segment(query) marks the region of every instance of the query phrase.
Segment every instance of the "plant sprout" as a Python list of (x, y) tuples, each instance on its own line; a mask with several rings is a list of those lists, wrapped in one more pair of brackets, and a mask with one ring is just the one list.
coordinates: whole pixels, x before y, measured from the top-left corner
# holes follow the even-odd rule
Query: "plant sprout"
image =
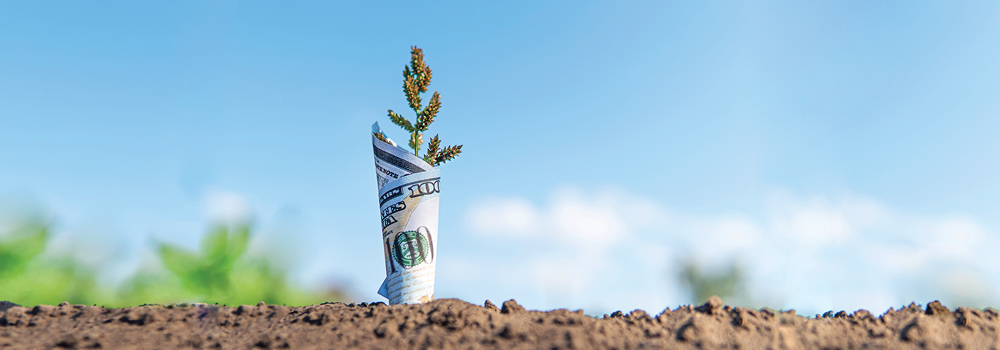
[(48, 226), (40, 223), (32, 223), (18, 228), (12, 235), (3, 241), (0, 241), (0, 279), (14, 276), (23, 272), (30, 261), (42, 252), (48, 240), (49, 232)]
[(159, 254), (165, 267), (179, 277), (187, 289), (212, 299), (228, 296), (231, 291), (231, 273), (234, 263), (246, 250), (249, 240), (250, 233), (249, 226), (242, 224), (232, 228), (225, 225), (218, 225), (203, 237), (200, 255), (175, 246), (163, 243), (159, 244)]
[[(422, 49), (412, 46), (411, 51), (411, 59), (410, 66), (405, 66), (403, 72), (404, 78), (403, 89), (410, 107), (416, 114), (416, 122), (412, 123), (402, 116), (390, 109), (388, 115), (392, 122), (410, 133), (409, 146), (413, 149), (414, 155), (420, 157), (419, 153), (423, 140), (423, 134), (434, 120), (441, 106), (439, 93), (435, 91), (426, 107), (423, 107), (420, 94), (426, 92), (431, 80), (432, 72), (423, 59)], [(423, 160), (432, 165), (436, 166), (457, 157), (461, 152), (462, 145), (441, 147), (440, 137), (436, 134), (429, 142)], [(374, 133), (375, 137), (385, 142), (390, 143), (383, 133)]]

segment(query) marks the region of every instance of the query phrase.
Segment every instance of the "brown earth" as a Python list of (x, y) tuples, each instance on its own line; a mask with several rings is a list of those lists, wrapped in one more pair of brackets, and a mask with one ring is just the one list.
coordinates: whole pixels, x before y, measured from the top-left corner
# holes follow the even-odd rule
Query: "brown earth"
[(778, 312), (726, 306), (717, 297), (698, 307), (684, 306), (652, 316), (641, 310), (595, 318), (584, 315), (582, 311), (557, 310), (545, 312), (527, 311), (511, 299), (498, 308), (488, 301), (483, 307), (455, 299), (444, 299), (418, 305), (352, 304), (332, 303), (303, 307), (267, 305), (228, 307), (209, 305), (142, 306), (118, 309), (78, 305), (40, 306), (29, 308), (0, 304), (0, 335), (0, 349), (102, 348), (107, 349), (217, 348), (226, 349), (283, 348), (302, 349), (387, 348), (476, 349), (480, 348), (551, 349), (633, 349), (637, 348), (718, 349), (997, 349), (1000, 319), (996, 310), (961, 308), (951, 311), (935, 301), (924, 309), (914, 304), (876, 317), (867, 311), (828, 313), (825, 317), (807, 318), (796, 315), (794, 311)]

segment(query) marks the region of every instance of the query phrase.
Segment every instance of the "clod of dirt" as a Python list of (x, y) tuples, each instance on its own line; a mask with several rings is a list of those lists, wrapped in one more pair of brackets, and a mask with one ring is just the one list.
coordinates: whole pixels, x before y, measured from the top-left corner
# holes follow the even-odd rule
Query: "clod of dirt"
[(484, 308), (485, 308), (492, 311), (500, 311), (500, 309), (496, 307), (493, 303), (488, 300), (486, 300), (484, 304)]
[(721, 325), (709, 318), (695, 313), (687, 322), (680, 326), (677, 332), (677, 340), (694, 345), (699, 348), (718, 348), (724, 341), (724, 330), (720, 329)]
[(74, 348), (77, 346), (78, 342), (74, 336), (70, 334), (66, 334), (61, 340), (54, 344), (55, 347), (62, 348)]
[(0, 301), (0, 312), (3, 312), (11, 308), (11, 307), (20, 306), (20, 305), (14, 303), (9, 301), (3, 300), (5, 301)]
[(722, 299), (715, 295), (711, 296), (706, 303), (694, 309), (697, 311), (711, 315), (719, 312), (723, 305)]
[(980, 349), (1000, 348), (1000, 313), (993, 309), (958, 308), (952, 311), (934, 301), (923, 308), (915, 304), (876, 317), (864, 310), (830, 313), (832, 317), (806, 318), (796, 315), (793, 310), (781, 311), (724, 306), (720, 299), (714, 298), (699, 307), (687, 306), (665, 310), (654, 317), (640, 309), (626, 314), (620, 311), (598, 320), (581, 312), (562, 309), (545, 312), (527, 310), (513, 300), (504, 301), (500, 310), (489, 301), (480, 306), (453, 299), (440, 299), (426, 304), (404, 305), (330, 303), (303, 307), (289, 307), (263, 304), (228, 307), (200, 304), (193, 305), (143, 306), (119, 309), (63, 304), (57, 307), (43, 305), (30, 308), (13, 305), (0, 312), (0, 349), (99, 348), (114, 349), (183, 348), (260, 349), (334, 348), (339, 349), (429, 348), (434, 349), (609, 349), (667, 348), (674, 349)]
[(914, 343), (922, 348), (942, 348), (948, 340), (949, 336), (944, 330), (944, 324), (936, 319), (922, 315), (916, 315), (903, 329), (900, 336), (901, 340)]
[(523, 306), (519, 305), (514, 299), (506, 300), (502, 305), (501, 314), (515, 314), (524, 312), (527, 310)]
[(948, 318), (952, 315), (951, 311), (947, 308), (941, 305), (940, 301), (933, 301), (927, 305), (926, 309), (925, 314), (935, 316)]

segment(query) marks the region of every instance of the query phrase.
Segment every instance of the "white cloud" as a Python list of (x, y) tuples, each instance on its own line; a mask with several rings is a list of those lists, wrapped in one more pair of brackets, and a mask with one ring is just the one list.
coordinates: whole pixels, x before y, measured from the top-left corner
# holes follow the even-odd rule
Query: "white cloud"
[(576, 261), (567, 259), (546, 259), (534, 262), (530, 273), (532, 283), (541, 287), (545, 292), (557, 295), (573, 296), (589, 284), (591, 277), (585, 273), (584, 269), (576, 268)]
[(709, 266), (727, 264), (745, 254), (746, 248), (758, 246), (764, 238), (762, 228), (745, 215), (730, 215), (706, 218), (700, 217), (680, 217), (669, 224), (681, 229), (674, 238), (680, 241), (685, 241), (688, 248), (684, 255), (699, 260), (700, 264)]
[(799, 198), (783, 193), (776, 193), (767, 198), (765, 207), (770, 231), (776, 235), (808, 245), (819, 245), (840, 244), (850, 239), (860, 229), (869, 227), (884, 219), (886, 214), (884, 208), (873, 200), (851, 196), (845, 196), (835, 200), (824, 196), (814, 196), (806, 198)]
[[(933, 216), (908, 214), (887, 207), (874, 199), (853, 194), (797, 196), (781, 190), (764, 197), (759, 211), (702, 216), (667, 210), (657, 200), (617, 189), (590, 190), (565, 188), (555, 190), (547, 202), (537, 206), (522, 198), (488, 199), (469, 209), (467, 216), (471, 230), (487, 237), (499, 231), (518, 233), (510, 241), (525, 247), (509, 259), (509, 269), (521, 270), (498, 281), (543, 295), (564, 294), (580, 305), (559, 304), (559, 299), (544, 298), (544, 307), (579, 307), (609, 303), (604, 298), (625, 292), (651, 295), (643, 300), (657, 300), (666, 295), (684, 295), (670, 272), (674, 257), (689, 257), (706, 266), (723, 266), (737, 260), (748, 274), (750, 292), (762, 300), (785, 302), (771, 307), (795, 307), (805, 312), (836, 308), (864, 308), (881, 311), (891, 305), (934, 300), (997, 300), (1000, 260), (994, 253), (1000, 246), (996, 234), (971, 217), (959, 214)], [(968, 287), (969, 292), (938, 288), (926, 281), (940, 281)], [(661, 308), (667, 305), (634, 305), (648, 310)], [(687, 300), (673, 300), (674, 305)], [(476, 258), (466, 260), (475, 265)]]
[(980, 225), (968, 218), (960, 217), (950, 217), (939, 221), (928, 223), (923, 232), (922, 243), (934, 248), (934, 253), (942, 258), (967, 261), (977, 255), (976, 248), (989, 241), (984, 229)]
[(233, 192), (218, 190), (211, 190), (206, 193), (204, 199), (206, 213), (211, 221), (230, 223), (245, 222), (251, 218), (251, 212), (250, 207), (246, 199), (241, 194)]
[(589, 197), (583, 192), (572, 189), (564, 189), (556, 193), (545, 215), (550, 219), (547, 225), (564, 243), (593, 248), (606, 245), (612, 242), (622, 239), (628, 232), (628, 224), (622, 217), (618, 203), (612, 199), (598, 195)]
[(509, 235), (522, 237), (531, 236), (557, 240), (565, 244), (594, 248), (607, 245), (625, 238), (632, 228), (648, 226), (659, 220), (664, 211), (648, 199), (632, 196), (618, 190), (609, 189), (585, 192), (575, 188), (566, 187), (554, 191), (547, 206), (539, 208), (526, 199), (518, 197), (506, 197), (486, 198), (468, 209), (465, 216), (466, 223), (475, 233), (486, 236)]
[(522, 236), (537, 233), (539, 222), (539, 216), (535, 207), (527, 199), (515, 197), (489, 198), (470, 209), (466, 216), (467, 223), (477, 233), (488, 235), (507, 235)]
[(967, 270), (955, 270), (945, 275), (939, 286), (945, 288), (945, 292), (950, 293), (958, 302), (968, 303), (967, 306), (987, 306), (986, 302), (993, 298), (994, 288), (987, 284), (977, 273)]

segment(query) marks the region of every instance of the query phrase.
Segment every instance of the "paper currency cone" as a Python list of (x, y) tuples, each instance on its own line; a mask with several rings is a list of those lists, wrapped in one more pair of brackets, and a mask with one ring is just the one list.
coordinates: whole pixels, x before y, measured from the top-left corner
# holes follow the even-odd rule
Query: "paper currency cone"
[[(437, 247), (440, 171), (415, 155), (390, 143), (380, 140), (373, 135), (372, 139), (378, 185), (383, 247), (386, 269), (386, 277), (377, 293), (387, 298), (390, 304), (423, 303), (433, 300)], [(373, 133), (380, 133), (376, 122), (373, 126)]]

